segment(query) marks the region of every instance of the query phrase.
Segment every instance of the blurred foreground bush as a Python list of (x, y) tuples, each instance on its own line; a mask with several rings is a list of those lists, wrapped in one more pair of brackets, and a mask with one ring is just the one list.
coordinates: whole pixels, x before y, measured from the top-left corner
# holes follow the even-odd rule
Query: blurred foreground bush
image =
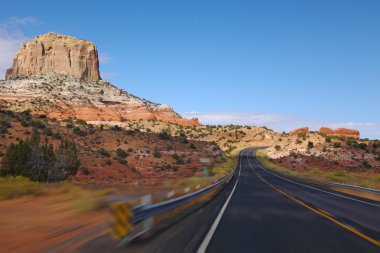
[(0, 178), (0, 199), (9, 199), (25, 195), (37, 195), (41, 193), (42, 191), (40, 184), (38, 182), (34, 182), (32, 181), (28, 178), (20, 176), (15, 176), (17, 177), (8, 177)]

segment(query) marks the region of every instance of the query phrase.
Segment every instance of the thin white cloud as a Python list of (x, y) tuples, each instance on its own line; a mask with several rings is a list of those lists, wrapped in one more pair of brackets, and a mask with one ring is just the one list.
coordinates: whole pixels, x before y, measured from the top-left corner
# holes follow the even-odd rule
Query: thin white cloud
[(30, 25), (40, 24), (40, 22), (37, 18), (29, 16), (30, 17), (11, 17), (6, 23), (9, 27), (16, 28), (24, 27)]
[(107, 80), (110, 78), (111, 78), (117, 75), (117, 74), (116, 72), (108, 71), (104, 71), (99, 74), (101, 74), (101, 78)]
[(12, 61), (14, 56), (19, 48), (21, 44), (30, 39), (24, 34), (23, 29), (27, 26), (41, 23), (36, 18), (32, 17), (13, 17), (4, 23), (0, 23), (0, 79), (4, 78), (6, 69), (12, 65)]
[(112, 60), (112, 58), (108, 53), (102, 52), (100, 53), (99, 54), (99, 62), (100, 64), (105, 65), (111, 62)]
[(368, 122), (340, 122), (329, 119), (317, 119), (309, 118), (293, 115), (287, 115), (266, 113), (248, 112), (209, 112), (205, 113), (201, 112), (188, 112), (183, 114), (184, 116), (189, 118), (197, 116), (202, 124), (219, 125), (235, 124), (240, 125), (266, 126), (279, 132), (292, 130), (298, 128), (307, 126), (312, 130), (318, 130), (322, 126), (333, 128), (348, 128), (360, 130), (362, 138), (380, 138), (380, 123)]

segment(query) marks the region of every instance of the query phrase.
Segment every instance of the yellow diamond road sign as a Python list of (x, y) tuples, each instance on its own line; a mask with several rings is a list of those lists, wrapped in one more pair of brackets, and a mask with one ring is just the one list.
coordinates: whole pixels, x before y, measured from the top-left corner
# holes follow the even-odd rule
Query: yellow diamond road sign
[(133, 227), (132, 223), (133, 213), (129, 204), (127, 203), (116, 203), (111, 206), (111, 230), (110, 232), (112, 237), (116, 240), (118, 240), (128, 235), (129, 234), (133, 231)]

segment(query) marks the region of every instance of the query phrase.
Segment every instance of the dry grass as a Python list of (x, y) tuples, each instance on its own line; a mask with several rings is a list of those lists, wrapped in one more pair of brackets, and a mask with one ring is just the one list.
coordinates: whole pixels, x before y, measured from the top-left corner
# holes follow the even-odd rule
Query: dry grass
[(18, 177), (6, 177), (0, 178), (0, 199), (11, 199), (17, 197), (28, 195), (38, 195), (42, 193), (42, 189), (40, 184), (36, 182), (34, 182), (27, 178), (20, 176), (16, 176)]
[(300, 171), (287, 168), (283, 166), (271, 162), (264, 152), (260, 150), (256, 152), (257, 159), (266, 167), (270, 169), (289, 174), (299, 176), (338, 183), (341, 183), (366, 187), (374, 189), (380, 189), (380, 174), (377, 174), (365, 172), (350, 172), (342, 170), (324, 171), (318, 168), (314, 168), (308, 169), (304, 171)]
[(104, 197), (113, 193), (115, 193), (116, 190), (112, 188), (98, 189), (86, 189), (78, 185), (69, 182), (65, 182), (56, 186), (60, 192), (67, 196), (71, 202), (71, 207), (75, 210), (80, 212), (84, 212), (98, 210), (106, 206), (103, 200)]

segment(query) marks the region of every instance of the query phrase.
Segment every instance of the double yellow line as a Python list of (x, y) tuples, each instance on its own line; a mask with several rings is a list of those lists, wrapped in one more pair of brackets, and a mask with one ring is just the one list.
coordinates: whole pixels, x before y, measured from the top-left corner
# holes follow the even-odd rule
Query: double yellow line
[(374, 239), (347, 225), (335, 219), (331, 214), (324, 210), (320, 209), (319, 210), (309, 205), (289, 194), (281, 190), (268, 182), (255, 172), (252, 166), (248, 157), (247, 158), (248, 162), (251, 169), (256, 176), (263, 182), (278, 192), (297, 203), (304, 207), (325, 218), (329, 220), (347, 230), (368, 241), (379, 247), (380, 247), (380, 241)]

